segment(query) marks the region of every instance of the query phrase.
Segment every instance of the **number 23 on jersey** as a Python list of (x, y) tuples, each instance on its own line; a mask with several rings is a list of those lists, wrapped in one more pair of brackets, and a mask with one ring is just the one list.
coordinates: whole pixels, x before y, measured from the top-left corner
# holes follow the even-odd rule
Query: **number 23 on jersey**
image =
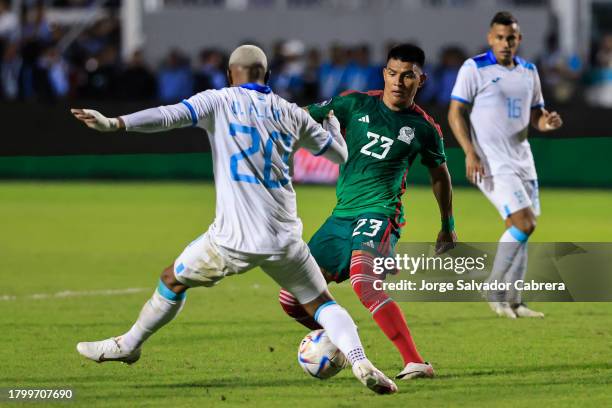
[[(360, 153), (379, 159), (384, 159), (387, 155), (390, 150), (394, 140), (390, 138), (368, 131), (367, 136), (370, 141), (360, 149)], [(373, 149), (379, 150), (377, 152), (373, 151)]]

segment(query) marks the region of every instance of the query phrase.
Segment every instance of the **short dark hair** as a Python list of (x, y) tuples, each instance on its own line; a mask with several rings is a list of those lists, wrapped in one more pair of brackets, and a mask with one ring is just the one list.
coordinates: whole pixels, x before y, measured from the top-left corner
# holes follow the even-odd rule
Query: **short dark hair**
[(425, 52), (419, 47), (415, 45), (407, 43), (396, 45), (390, 49), (387, 58), (387, 62), (392, 59), (399, 60), (403, 62), (411, 62), (423, 67), (425, 62)]
[(495, 24), (499, 24), (507, 26), (510, 25), (514, 24), (518, 24), (518, 21), (510, 12), (506, 11), (500, 11), (495, 14), (491, 21), (490, 25), (491, 27)]

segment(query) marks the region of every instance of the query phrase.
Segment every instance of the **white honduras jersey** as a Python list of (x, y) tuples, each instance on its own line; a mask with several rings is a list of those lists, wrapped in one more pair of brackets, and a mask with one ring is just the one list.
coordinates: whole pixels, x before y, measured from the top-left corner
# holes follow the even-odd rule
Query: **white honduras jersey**
[(530, 121), (531, 109), (538, 109), (544, 106), (539, 76), (534, 65), (518, 57), (515, 58), (515, 67), (511, 69), (498, 65), (492, 50), (467, 60), (460, 69), (451, 98), (472, 105), (470, 116), (472, 138), (477, 152), (484, 164), (486, 175), (515, 174), (526, 180), (536, 179), (537, 175), (527, 135)]
[(302, 239), (302, 224), (297, 214), (296, 199), (289, 172), (289, 161), (293, 152), (299, 147), (305, 147), (316, 155), (323, 154), (332, 142), (332, 136), (313, 120), (306, 111), (274, 94), (269, 87), (253, 84), (202, 92), (182, 102), (189, 110), (193, 124), (205, 129), (208, 133), (212, 150), (216, 193), (216, 217), (210, 229), (217, 245), (246, 253), (269, 254), (279, 253), (287, 246)]

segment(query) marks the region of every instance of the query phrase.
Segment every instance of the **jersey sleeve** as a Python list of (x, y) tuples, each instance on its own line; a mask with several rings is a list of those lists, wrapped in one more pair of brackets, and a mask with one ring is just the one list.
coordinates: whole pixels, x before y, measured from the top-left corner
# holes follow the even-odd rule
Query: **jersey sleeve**
[(472, 104), (477, 93), (478, 79), (477, 68), (473, 60), (469, 59), (462, 66), (459, 71), (455, 84), (451, 93), (451, 99), (453, 99), (466, 104)]
[(307, 108), (310, 115), (315, 121), (321, 123), (326, 117), (330, 110), (333, 110), (335, 115), (338, 119), (342, 127), (345, 127), (350, 115), (350, 113), (356, 101), (354, 94), (350, 94), (345, 96), (337, 96), (325, 101), (315, 104), (309, 105)]
[(318, 123), (304, 110), (296, 106), (294, 111), (297, 121), (299, 124), (298, 130), (299, 146), (306, 149), (315, 156), (319, 156), (324, 154), (333, 142), (333, 136)]
[(534, 84), (533, 95), (531, 103), (531, 109), (537, 109), (545, 107), (542, 91), (541, 84), (538, 72), (535, 66), (533, 71), (534, 79)]
[(196, 127), (201, 122), (208, 123), (214, 116), (215, 109), (220, 105), (221, 97), (218, 91), (212, 90), (206, 90), (208, 91), (201, 92), (181, 102), (189, 111), (190, 115), (191, 125)]
[(437, 126), (431, 125), (429, 127), (429, 131), (426, 138), (422, 141), (420, 153), (421, 157), (421, 163), (429, 168), (435, 168), (446, 162), (446, 157), (442, 135), (440, 130)]

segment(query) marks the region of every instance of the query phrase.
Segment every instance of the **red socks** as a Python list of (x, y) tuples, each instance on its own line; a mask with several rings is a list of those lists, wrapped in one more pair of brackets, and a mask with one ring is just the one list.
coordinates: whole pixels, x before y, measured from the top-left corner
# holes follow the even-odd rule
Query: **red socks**
[(410, 362), (423, 363), (423, 359), (418, 352), (409, 330), (404, 316), (398, 305), (392, 299), (379, 308), (373, 315), (373, 318), (385, 334), (394, 344), (401, 354), (405, 365)]
[[(372, 314), (374, 320), (399, 351), (404, 361), (404, 365), (410, 362), (423, 363), (423, 359), (418, 352), (409, 330), (404, 316), (398, 305), (383, 291), (374, 289), (373, 282), (381, 277), (373, 273), (373, 256), (367, 252), (352, 256), (350, 270), (350, 280), (354, 290), (362, 303)], [(309, 329), (313, 330), (322, 328), (304, 309), (290, 292), (281, 289), (279, 296), (279, 301), (285, 313)]]
[(364, 306), (371, 312), (374, 320), (385, 334), (394, 344), (402, 356), (405, 365), (410, 362), (423, 363), (423, 359), (419, 354), (412, 338), (402, 311), (399, 307), (384, 291), (374, 289), (373, 282), (380, 278), (373, 273), (373, 256), (367, 252), (352, 256), (350, 270), (350, 279), (354, 290)]

